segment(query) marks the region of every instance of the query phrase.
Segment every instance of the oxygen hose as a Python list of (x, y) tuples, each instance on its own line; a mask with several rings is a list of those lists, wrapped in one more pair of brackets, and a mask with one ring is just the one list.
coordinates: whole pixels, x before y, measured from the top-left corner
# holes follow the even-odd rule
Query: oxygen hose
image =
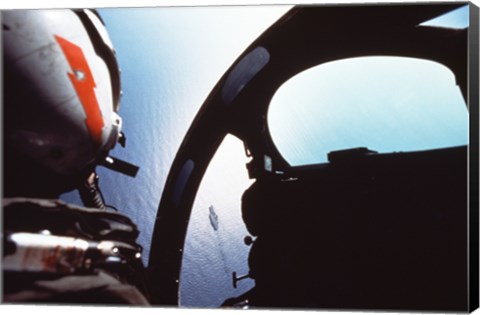
[(99, 189), (98, 182), (98, 176), (94, 171), (87, 178), (82, 185), (78, 188), (81, 200), (86, 207), (90, 207), (105, 210), (106, 206), (104, 202), (103, 197)]

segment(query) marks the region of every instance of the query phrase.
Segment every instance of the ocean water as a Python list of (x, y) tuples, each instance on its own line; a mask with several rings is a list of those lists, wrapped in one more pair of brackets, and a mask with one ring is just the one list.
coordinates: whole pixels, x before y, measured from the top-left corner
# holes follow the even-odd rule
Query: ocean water
[(247, 160), (245, 156), (243, 143), (232, 135), (225, 138), (211, 162), (202, 181), (194, 204), (185, 244), (183, 266), (180, 281), (181, 305), (203, 306), (220, 305), (228, 298), (237, 296), (253, 287), (254, 283), (251, 279), (239, 281), (235, 289), (232, 283), (232, 273), (236, 272), (238, 276), (248, 274), (248, 249), (243, 240), (245, 236), (249, 235), (242, 221), (240, 209), (240, 197), (253, 181), (249, 179), (245, 165)]
[[(100, 186), (107, 203), (116, 207), (134, 221), (141, 231), (138, 241), (144, 247), (143, 260), (147, 265), (154, 220), (169, 170), (181, 142), (198, 110), (214, 86), (227, 69), (251, 42), (288, 10), (291, 6), (231, 7), (112, 8), (99, 10), (117, 53), (118, 61), (122, 71), (121, 77), (123, 94), (119, 113), (123, 120), (123, 130), (127, 138), (126, 148), (116, 147), (110, 154), (141, 167), (135, 179), (99, 167)], [(247, 261), (248, 247), (243, 244), (243, 238), (247, 233), (240, 216), (240, 195), (249, 185), (245, 168), (243, 145), (238, 139), (228, 138), (220, 150), (230, 158), (214, 158), (217, 163), (211, 163), (212, 170), (208, 169), (195, 202), (185, 246), (181, 277), (181, 305), (188, 307), (217, 307), (227, 298), (239, 295), (253, 286), (253, 280), (240, 281), (237, 289), (233, 289), (231, 277), (234, 270), (240, 275), (248, 272)], [(218, 217), (218, 231), (213, 230), (209, 217), (209, 206), (214, 207)], [(62, 196), (69, 202), (80, 203), (76, 191)], [(229, 177), (221, 175), (225, 167), (233, 172)], [(232, 166), (232, 153), (238, 161)]]

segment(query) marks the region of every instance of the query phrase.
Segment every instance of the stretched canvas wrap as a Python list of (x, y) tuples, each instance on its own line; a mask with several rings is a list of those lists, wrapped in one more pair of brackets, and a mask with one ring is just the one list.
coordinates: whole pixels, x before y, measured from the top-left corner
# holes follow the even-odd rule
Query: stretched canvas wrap
[(83, 305), (236, 309), (446, 312), (473, 312), (478, 306), (479, 116), (479, 8), (471, 2), (448, 2), (287, 5), (97, 8), (93, 9), (14, 9), (1, 11), (2, 34), (3, 184), (2, 303), (10, 305)]

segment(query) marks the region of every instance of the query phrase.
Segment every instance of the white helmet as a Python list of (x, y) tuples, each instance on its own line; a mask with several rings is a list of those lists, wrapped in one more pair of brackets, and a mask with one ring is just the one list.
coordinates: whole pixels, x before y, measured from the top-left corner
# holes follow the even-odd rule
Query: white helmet
[(84, 179), (100, 161), (104, 160), (108, 153), (121, 138), (121, 119), (117, 113), (120, 95), (120, 74), (113, 47), (101, 18), (92, 10), (13, 10), (2, 12), (4, 69), (4, 113), (5, 191), (18, 195), (19, 185), (32, 186), (25, 189), (31, 194), (48, 194), (51, 189), (53, 195), (73, 189), (80, 178)]

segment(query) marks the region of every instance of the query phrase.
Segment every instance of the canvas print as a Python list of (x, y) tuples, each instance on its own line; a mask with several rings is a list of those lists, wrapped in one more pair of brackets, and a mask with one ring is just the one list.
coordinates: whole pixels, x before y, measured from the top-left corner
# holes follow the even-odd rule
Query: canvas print
[(2, 10), (3, 93), (2, 304), (80, 305), (201, 308), (470, 312), (478, 307), (478, 7), (468, 2), (286, 5)]

